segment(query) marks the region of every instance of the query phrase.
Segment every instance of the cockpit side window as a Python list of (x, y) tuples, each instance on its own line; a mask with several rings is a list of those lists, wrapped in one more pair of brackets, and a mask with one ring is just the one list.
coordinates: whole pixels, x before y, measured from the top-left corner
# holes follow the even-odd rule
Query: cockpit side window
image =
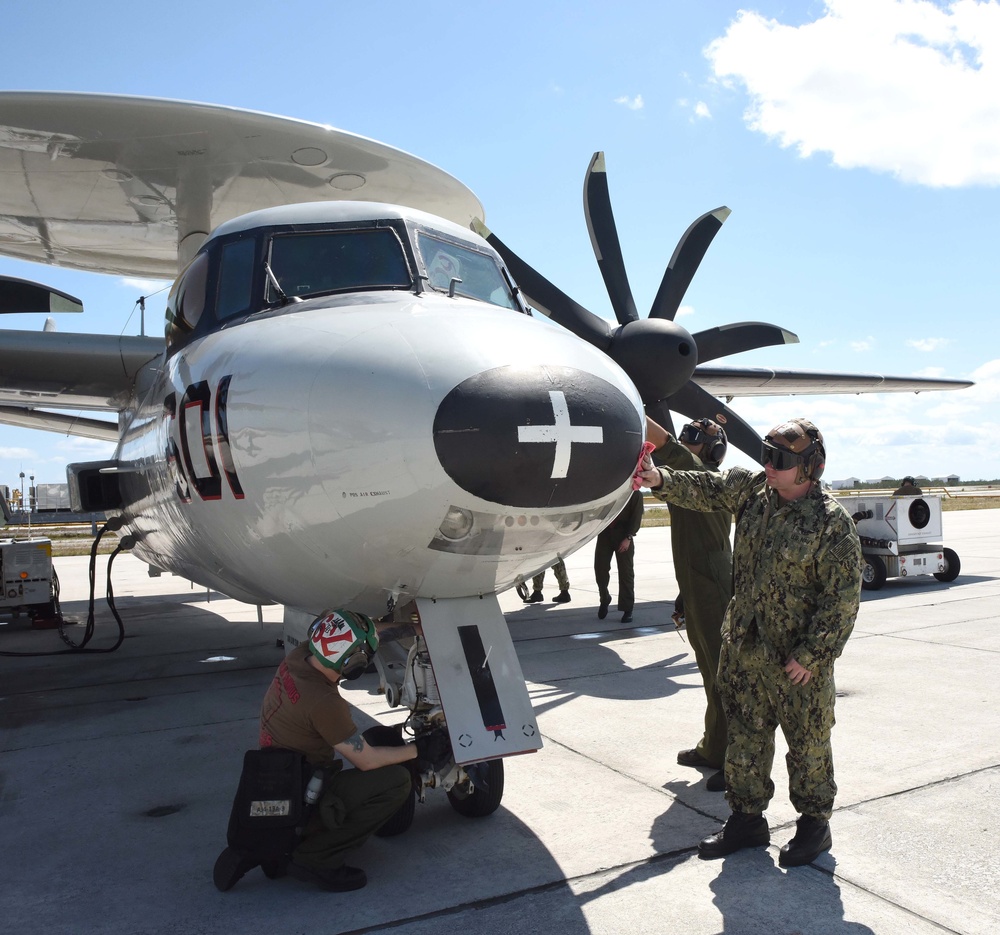
[(454, 290), (454, 294), (481, 300), (495, 305), (520, 311), (520, 307), (512, 292), (508, 281), (493, 256), (419, 231), (416, 238), (418, 247), (425, 266), (428, 285), (433, 289), (447, 293)]
[(254, 279), (254, 258), (257, 244), (255, 238), (246, 238), (226, 243), (221, 250), (218, 279), (216, 314), (217, 319), (221, 321), (251, 310), (252, 290)]
[(193, 331), (201, 318), (206, 306), (206, 294), (209, 265), (208, 253), (199, 253), (174, 283), (168, 297), (166, 311), (166, 339), (169, 346), (183, 339)]
[[(270, 268), (285, 297), (304, 297), (341, 292), (374, 289), (410, 289), (413, 281), (398, 233), (390, 228), (380, 228), (277, 234), (272, 237), (268, 260)], [(269, 281), (267, 289), (267, 301), (272, 304), (283, 298)]]

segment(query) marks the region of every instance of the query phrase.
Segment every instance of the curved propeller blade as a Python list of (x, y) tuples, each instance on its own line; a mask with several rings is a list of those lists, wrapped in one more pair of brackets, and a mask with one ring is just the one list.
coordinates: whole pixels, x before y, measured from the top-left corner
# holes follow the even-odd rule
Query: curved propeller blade
[(473, 230), (485, 239), (502, 258), (522, 293), (529, 303), (549, 318), (606, 353), (612, 345), (612, 332), (611, 325), (576, 302), (520, 258), (510, 249), (477, 218), (472, 221)]
[(740, 322), (704, 330), (691, 336), (697, 342), (699, 364), (705, 362), (745, 351), (767, 346), (798, 343), (798, 336), (776, 325), (760, 322)]
[(646, 407), (647, 414), (659, 424), (664, 425), (657, 416), (667, 409), (680, 413), (693, 420), (708, 417), (723, 426), (730, 445), (741, 450), (755, 461), (760, 461), (762, 438), (751, 426), (731, 409), (711, 394), (704, 390), (692, 380), (671, 397), (661, 401), (653, 407)]
[(649, 317), (674, 319), (684, 295), (710, 244), (731, 212), (729, 208), (723, 206), (704, 214), (693, 222), (681, 237), (666, 269), (659, 288), (651, 306)]
[(612, 210), (604, 156), (604, 152), (596, 152), (592, 158), (585, 177), (583, 196), (586, 221), (592, 245), (618, 322), (623, 325), (638, 320), (639, 317), (628, 279)]

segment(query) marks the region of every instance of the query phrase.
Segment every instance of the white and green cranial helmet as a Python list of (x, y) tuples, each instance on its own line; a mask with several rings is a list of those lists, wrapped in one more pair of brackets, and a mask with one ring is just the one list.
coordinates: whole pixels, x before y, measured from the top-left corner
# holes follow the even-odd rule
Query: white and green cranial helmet
[(378, 638), (373, 620), (365, 615), (345, 610), (333, 610), (319, 617), (310, 627), (309, 649), (322, 665), (339, 673), (342, 678), (349, 680), (357, 678), (365, 671), (378, 648)]

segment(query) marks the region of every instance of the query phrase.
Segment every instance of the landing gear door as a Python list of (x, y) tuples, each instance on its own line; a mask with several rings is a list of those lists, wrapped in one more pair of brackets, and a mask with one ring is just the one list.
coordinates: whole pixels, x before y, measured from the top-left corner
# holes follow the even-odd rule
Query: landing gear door
[(445, 714), (456, 762), (460, 765), (538, 750), (542, 744), (535, 716), (509, 631), (495, 594), (480, 599), (472, 597), (440, 600), (416, 599), (421, 625)]

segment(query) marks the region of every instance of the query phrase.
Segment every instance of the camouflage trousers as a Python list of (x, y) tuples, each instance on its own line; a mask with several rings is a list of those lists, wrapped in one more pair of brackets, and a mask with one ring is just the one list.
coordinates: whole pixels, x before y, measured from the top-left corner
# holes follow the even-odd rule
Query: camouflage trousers
[(771, 779), (776, 729), (780, 726), (788, 746), (786, 758), (790, 801), (798, 813), (824, 819), (830, 818), (837, 790), (832, 759), (831, 731), (834, 724), (835, 688), (833, 672), (815, 672), (807, 685), (794, 685), (765, 647), (750, 635), (739, 648), (724, 639), (719, 672), (719, 683), (728, 722), (728, 742), (725, 766), (728, 801), (732, 809), (747, 813), (763, 813), (774, 794), (774, 784)]
[[(555, 565), (551, 566), (551, 570), (554, 572), (558, 586), (561, 591), (569, 591), (570, 584), (564, 562), (560, 559)], [(534, 591), (542, 591), (545, 574), (545, 570), (532, 578), (532, 587)]]

